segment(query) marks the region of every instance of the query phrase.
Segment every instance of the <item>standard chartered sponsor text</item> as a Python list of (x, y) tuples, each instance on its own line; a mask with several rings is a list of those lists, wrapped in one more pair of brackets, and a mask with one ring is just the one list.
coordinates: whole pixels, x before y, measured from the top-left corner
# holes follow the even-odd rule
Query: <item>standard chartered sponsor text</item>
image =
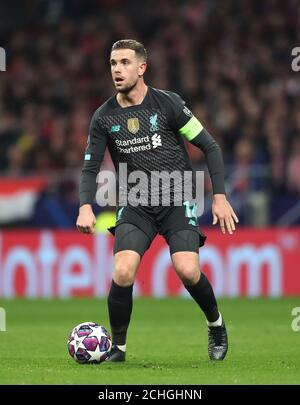
[[(139, 138), (135, 138), (128, 140), (123, 140), (125, 141), (120, 140), (116, 140), (116, 143), (118, 151), (122, 153), (131, 153), (143, 151), (152, 149), (151, 148), (151, 146), (149, 137), (147, 134), (147, 136)], [(143, 144), (146, 143), (148, 144)], [(139, 146), (134, 146), (137, 145)], [(123, 148), (126, 147), (128, 148)]]

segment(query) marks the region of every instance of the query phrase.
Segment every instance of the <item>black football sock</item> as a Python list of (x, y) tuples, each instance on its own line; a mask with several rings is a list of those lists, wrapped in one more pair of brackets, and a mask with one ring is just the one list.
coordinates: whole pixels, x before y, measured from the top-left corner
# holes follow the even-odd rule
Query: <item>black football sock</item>
[(206, 317), (209, 322), (213, 322), (217, 321), (219, 317), (219, 313), (215, 296), (211, 284), (203, 272), (201, 274), (199, 281), (194, 285), (185, 285), (185, 287), (196, 302), (205, 314)]
[(108, 297), (108, 309), (109, 315), (112, 334), (112, 342), (117, 345), (126, 345), (126, 339), (127, 331), (130, 320), (132, 309), (133, 302), (132, 297), (133, 285), (127, 287), (123, 287), (116, 284), (112, 279), (112, 282)]

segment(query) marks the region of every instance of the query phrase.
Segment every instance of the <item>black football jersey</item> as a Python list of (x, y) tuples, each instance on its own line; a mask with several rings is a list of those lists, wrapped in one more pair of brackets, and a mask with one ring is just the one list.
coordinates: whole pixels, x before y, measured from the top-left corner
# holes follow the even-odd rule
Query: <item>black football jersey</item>
[[(115, 95), (106, 101), (94, 114), (90, 126), (88, 142), (86, 149), (84, 171), (90, 166), (99, 171), (105, 149), (108, 147), (118, 176), (123, 175), (119, 182), (123, 197), (127, 195), (128, 203), (135, 205), (137, 196), (142, 205), (168, 205), (168, 198), (171, 204), (193, 198), (194, 188), (192, 177), (192, 166), (184, 144), (184, 138), (190, 140), (197, 136), (203, 128), (200, 122), (196, 119), (180, 97), (174, 93), (149, 87), (141, 105), (128, 106), (124, 108), (119, 105)], [(134, 203), (130, 200), (135, 196)]]

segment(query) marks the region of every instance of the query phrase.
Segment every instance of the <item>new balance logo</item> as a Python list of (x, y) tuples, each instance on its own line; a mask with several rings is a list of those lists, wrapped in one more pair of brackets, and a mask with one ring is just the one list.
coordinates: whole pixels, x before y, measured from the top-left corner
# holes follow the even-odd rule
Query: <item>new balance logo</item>
[(114, 132), (119, 132), (120, 130), (120, 125), (112, 125), (111, 130), (112, 134)]
[(162, 146), (161, 135), (155, 134), (154, 134), (151, 138), (153, 149), (157, 148), (158, 146)]

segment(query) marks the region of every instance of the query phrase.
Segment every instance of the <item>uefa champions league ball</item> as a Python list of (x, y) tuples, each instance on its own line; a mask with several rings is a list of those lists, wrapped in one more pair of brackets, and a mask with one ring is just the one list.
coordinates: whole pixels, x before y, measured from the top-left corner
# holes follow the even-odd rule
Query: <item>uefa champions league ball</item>
[(106, 329), (98, 324), (93, 322), (84, 322), (74, 327), (74, 328), (70, 334), (67, 343), (68, 351), (71, 357), (80, 364), (93, 363), (101, 363), (107, 358), (112, 346), (111, 338)]

